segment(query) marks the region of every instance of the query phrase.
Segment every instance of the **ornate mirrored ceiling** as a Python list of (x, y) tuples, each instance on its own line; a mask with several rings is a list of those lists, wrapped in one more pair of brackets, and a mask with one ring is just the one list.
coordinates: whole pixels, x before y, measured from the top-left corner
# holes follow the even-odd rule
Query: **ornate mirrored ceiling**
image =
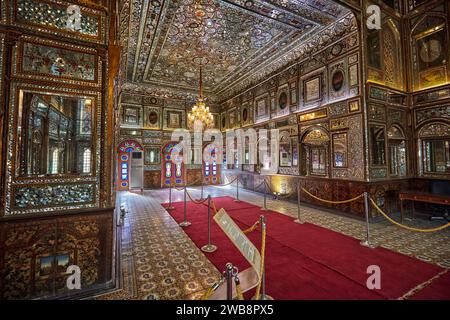
[(128, 48), (124, 53), (126, 64), (126, 83), (141, 84), (157, 88), (166, 87), (195, 92), (198, 84), (198, 75), (199, 63), (203, 64), (205, 89), (208, 94), (220, 95), (238, 83), (251, 78), (254, 73), (263, 68), (272, 60), (297, 48), (305, 41), (312, 38), (319, 32), (350, 12), (331, 0), (148, 0), (124, 0), (122, 4), (121, 17), (121, 44)]

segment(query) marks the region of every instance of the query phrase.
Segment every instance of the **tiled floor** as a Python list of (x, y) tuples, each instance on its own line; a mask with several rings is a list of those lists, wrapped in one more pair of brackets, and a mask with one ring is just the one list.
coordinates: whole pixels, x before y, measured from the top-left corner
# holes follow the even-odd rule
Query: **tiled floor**
[[(169, 194), (168, 189), (146, 191), (142, 193), (123, 192), (118, 195), (118, 205), (125, 204), (127, 211), (122, 232), (121, 273), (121, 290), (97, 298), (101, 299), (195, 299), (201, 297), (204, 291), (219, 278), (220, 273), (193, 243), (159, 203), (168, 202)], [(411, 232), (394, 226), (386, 221), (371, 224), (371, 242), (375, 244), (450, 269), (450, 228), (434, 233), (423, 233)], [(325, 211), (308, 207), (301, 207), (302, 220), (363, 240), (366, 235), (365, 225), (363, 221), (330, 213)], [(293, 217), (297, 215), (297, 204), (284, 201), (267, 199), (268, 208)], [(213, 197), (226, 195), (235, 196), (235, 188), (230, 186), (224, 187), (204, 187), (204, 195), (209, 194)], [(262, 195), (240, 189), (239, 199), (258, 205), (262, 205)], [(441, 223), (417, 219), (406, 223), (421, 228), (435, 227)], [(172, 201), (183, 201), (183, 192), (173, 190)], [(188, 188), (188, 192), (198, 198), (200, 197), (200, 188)]]

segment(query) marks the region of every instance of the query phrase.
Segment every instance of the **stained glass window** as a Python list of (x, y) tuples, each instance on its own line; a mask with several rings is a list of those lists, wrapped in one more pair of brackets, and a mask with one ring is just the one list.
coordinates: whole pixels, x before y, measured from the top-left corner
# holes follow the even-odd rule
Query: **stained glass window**
[(59, 153), (59, 152), (57, 148), (53, 150), (52, 156), (52, 160), (51, 173), (53, 174), (57, 174), (58, 172)]
[(204, 172), (205, 176), (209, 176), (210, 172), (209, 170), (210, 170), (209, 162), (205, 162)]
[(165, 167), (165, 174), (166, 178), (170, 178), (172, 175), (171, 168), (172, 170), (172, 164), (168, 162), (165, 165), (166, 169)]
[(85, 150), (83, 154), (83, 173), (90, 173), (91, 169), (91, 151), (89, 148)]
[(182, 175), (181, 165), (182, 164), (178, 163), (176, 165), (176, 177), (181, 177)]

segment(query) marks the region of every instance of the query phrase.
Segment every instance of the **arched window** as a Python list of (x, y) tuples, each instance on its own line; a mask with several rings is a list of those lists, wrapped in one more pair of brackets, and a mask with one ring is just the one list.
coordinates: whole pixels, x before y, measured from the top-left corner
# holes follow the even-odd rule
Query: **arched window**
[(426, 125), (419, 130), (419, 145), (421, 148), (421, 174), (427, 174), (438, 175), (442, 174), (446, 175), (450, 175), (450, 125), (442, 122), (433, 122)]
[(312, 130), (311, 130), (303, 136), (302, 143), (302, 160), (303, 164), (302, 166), (303, 170), (302, 175), (310, 175), (327, 176), (328, 174), (329, 163), (328, 159), (330, 139), (328, 133), (327, 133), (321, 129), (317, 128)]
[(57, 148), (53, 150), (52, 154), (52, 158), (51, 173), (53, 174), (57, 174), (58, 172), (59, 156), (59, 152), (58, 148)]
[(85, 173), (90, 173), (91, 171), (91, 150), (88, 148), (84, 150), (83, 157), (83, 168), (82, 172)]
[(388, 141), (389, 162), (390, 176), (405, 176), (407, 173), (407, 156), (406, 147), (405, 136), (403, 132), (398, 126), (393, 126), (388, 129), (387, 133)]

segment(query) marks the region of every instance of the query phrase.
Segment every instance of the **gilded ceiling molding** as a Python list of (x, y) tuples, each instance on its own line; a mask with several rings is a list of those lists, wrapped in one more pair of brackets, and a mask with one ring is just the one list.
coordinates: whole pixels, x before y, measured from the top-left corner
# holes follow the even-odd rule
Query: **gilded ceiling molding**
[[(217, 92), (217, 95), (225, 100), (242, 92), (253, 85), (264, 80), (281, 69), (296, 61), (301, 61), (316, 54), (324, 48), (341, 39), (346, 35), (357, 31), (357, 25), (353, 14), (351, 12), (334, 24), (326, 28), (309, 40), (296, 46), (293, 50), (289, 51), (282, 56), (257, 67), (253, 68), (252, 73), (238, 80), (226, 90)], [(356, 39), (354, 45), (358, 44)]]
[[(311, 39), (320, 31), (329, 26), (349, 14), (348, 9), (330, 0), (318, 0), (311, 2), (296, 0), (289, 1), (259, 0), (228, 0), (224, 1), (212, 0), (209, 6), (200, 8), (204, 14), (199, 15), (196, 8), (187, 0), (156, 0), (152, 1), (134, 0), (125, 0), (132, 1), (129, 10), (121, 10), (121, 23), (129, 22), (129, 40), (121, 39), (123, 45), (128, 48), (123, 60), (127, 62), (127, 83), (145, 83), (152, 87), (175, 87), (181, 91), (196, 90), (198, 80), (197, 74), (200, 57), (204, 65), (204, 78), (207, 91), (221, 94), (242, 90), (234, 87), (238, 84), (246, 86), (255, 81), (254, 70), (259, 70), (256, 78), (265, 77), (260, 73), (270, 65), (274, 57), (279, 60), (276, 66), (271, 66), (268, 74), (295, 59), (295, 53), (307, 38)], [(128, 36), (122, 25), (122, 37)], [(338, 23), (336, 29), (340, 29)]]
[[(152, 84), (148, 84), (125, 82), (122, 87), (122, 91), (126, 93), (135, 94), (148, 95), (152, 95), (156, 97), (166, 98), (181, 99), (192, 99), (193, 102), (198, 95), (198, 91), (194, 90), (188, 90), (184, 88), (168, 87), (164, 86), (160, 86)], [(210, 101), (215, 101), (214, 96), (206, 93), (206, 98)]]
[(133, 73), (133, 81), (143, 81), (146, 77), (148, 64), (150, 60), (149, 56), (154, 58), (155, 52), (161, 44), (160, 40), (164, 41), (167, 35), (167, 30), (173, 20), (175, 11), (179, 4), (179, 0), (163, 0), (161, 1), (153, 1), (147, 11), (146, 18), (141, 24), (142, 30), (142, 35), (138, 41), (139, 49), (139, 54), (135, 55), (138, 57), (135, 61)]
[[(120, 16), (119, 27), (119, 31), (120, 37), (119, 41), (122, 48), (128, 48), (129, 31), (130, 11), (131, 7), (130, 0), (124, 0), (120, 2), (119, 14)], [(127, 69), (128, 54), (128, 50), (122, 50), (121, 69), (121, 73), (122, 75), (121, 80), (124, 81), (126, 77)]]

